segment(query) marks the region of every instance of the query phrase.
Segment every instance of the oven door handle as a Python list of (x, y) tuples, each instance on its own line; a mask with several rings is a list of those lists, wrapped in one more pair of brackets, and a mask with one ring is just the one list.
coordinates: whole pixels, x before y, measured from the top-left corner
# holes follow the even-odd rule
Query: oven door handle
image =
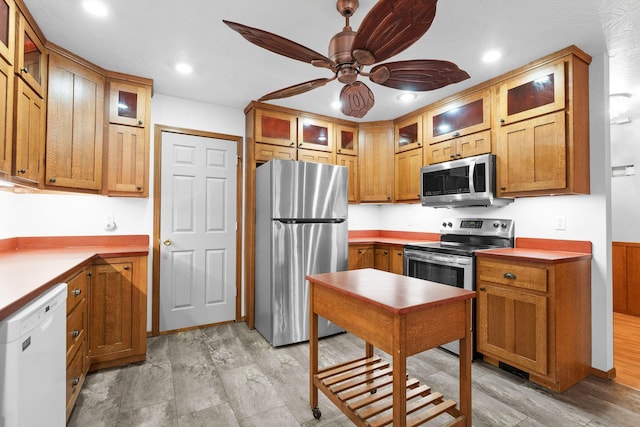
[(470, 194), (475, 194), (475, 189), (474, 182), (476, 165), (476, 161), (475, 160), (470, 163), (469, 182)]

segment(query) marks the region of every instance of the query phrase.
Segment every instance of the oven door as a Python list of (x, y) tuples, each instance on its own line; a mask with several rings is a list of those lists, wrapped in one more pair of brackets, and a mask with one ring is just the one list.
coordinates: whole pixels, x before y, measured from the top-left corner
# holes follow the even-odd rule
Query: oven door
[(422, 251), (422, 250), (405, 249), (404, 254), (404, 275), (469, 290), (474, 290), (474, 284), (473, 257), (446, 254)]
[[(474, 275), (474, 260), (473, 256), (463, 256), (430, 252), (422, 250), (405, 249), (404, 254), (404, 275), (469, 290), (474, 290), (475, 286)], [(459, 341), (456, 340), (442, 345), (441, 347), (453, 353), (459, 355)], [(472, 320), (472, 345), (474, 357), (475, 355), (474, 320)], [(471, 318), (474, 319), (474, 312), (473, 303), (472, 308)]]

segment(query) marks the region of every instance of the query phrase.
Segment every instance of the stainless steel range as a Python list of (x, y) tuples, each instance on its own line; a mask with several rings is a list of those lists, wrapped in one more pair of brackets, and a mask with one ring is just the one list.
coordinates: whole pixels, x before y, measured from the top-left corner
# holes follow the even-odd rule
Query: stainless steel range
[[(497, 248), (514, 247), (514, 220), (506, 219), (480, 218), (456, 218), (445, 220), (441, 225), (440, 231), (441, 235), (439, 242), (406, 244), (404, 250), (404, 275), (471, 290), (475, 290), (475, 262), (474, 251)], [(442, 346), (442, 347), (459, 355), (458, 340)]]

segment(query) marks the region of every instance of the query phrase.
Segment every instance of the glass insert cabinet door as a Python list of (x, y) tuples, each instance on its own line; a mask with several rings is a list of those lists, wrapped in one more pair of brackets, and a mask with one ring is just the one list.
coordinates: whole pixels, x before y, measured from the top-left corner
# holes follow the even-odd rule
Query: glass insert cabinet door
[(255, 138), (256, 142), (285, 146), (295, 147), (297, 139), (296, 135), (297, 129), (297, 120), (296, 116), (282, 112), (264, 110), (260, 109), (255, 109)]
[(394, 126), (395, 152), (397, 153), (421, 147), (422, 146), (423, 130), (422, 132), (423, 119), (422, 114), (414, 117), (408, 118), (398, 122)]
[(489, 90), (483, 90), (465, 96), (449, 102), (428, 112), (426, 119), (427, 124), (426, 137), (429, 143), (432, 144), (471, 134), (485, 130), (490, 128), (490, 94)]
[(140, 127), (146, 127), (145, 119), (146, 115), (146, 109), (147, 89), (146, 87), (117, 82), (110, 82), (109, 87), (109, 117), (110, 123), (117, 124)]
[[(22, 15), (18, 15), (18, 29), (17, 34), (19, 38), (17, 45), (18, 52), (17, 55), (17, 69), (21, 78), (41, 97), (44, 97), (46, 82), (46, 58), (44, 46), (33, 29)], [(0, 4), (4, 1), (0, 0)]]
[(15, 32), (15, 9), (13, 0), (0, 0), (0, 55), (4, 60), (10, 64), (13, 64), (14, 60)]
[(511, 78), (499, 86), (499, 108), (498, 113), (501, 126), (508, 124), (564, 109), (565, 105), (565, 64), (562, 60), (541, 69)]
[(337, 153), (342, 154), (353, 155), (357, 155), (358, 132), (357, 127), (343, 125), (341, 124), (335, 124), (336, 134)]
[(298, 120), (298, 147), (303, 148), (331, 152), (333, 151), (333, 124), (328, 121), (307, 117), (300, 117)]

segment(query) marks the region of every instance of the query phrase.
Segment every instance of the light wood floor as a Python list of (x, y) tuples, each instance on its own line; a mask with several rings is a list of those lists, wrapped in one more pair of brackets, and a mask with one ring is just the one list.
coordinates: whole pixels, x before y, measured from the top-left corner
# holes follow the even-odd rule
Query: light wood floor
[(615, 381), (634, 388), (640, 390), (640, 317), (613, 312), (614, 332), (614, 364), (616, 371), (616, 376)]

